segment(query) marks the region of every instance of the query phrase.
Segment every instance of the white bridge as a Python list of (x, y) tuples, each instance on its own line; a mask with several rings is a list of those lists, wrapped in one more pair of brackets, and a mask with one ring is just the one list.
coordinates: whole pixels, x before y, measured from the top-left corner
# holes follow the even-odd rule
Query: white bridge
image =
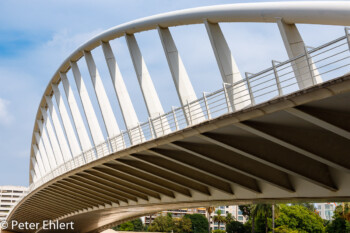
[[(19, 201), (8, 217), (9, 221), (13, 220), (39, 223), (48, 219), (66, 222), (75, 221), (75, 232), (98, 232), (123, 221), (149, 213), (172, 208), (266, 201), (343, 200), (350, 198), (350, 87), (350, 36), (346, 27), (343, 37), (311, 49), (306, 46), (295, 24), (350, 25), (350, 2), (283, 2), (222, 5), (184, 10), (144, 18), (112, 28), (93, 38), (73, 52), (62, 64), (49, 82), (39, 106), (34, 127), (30, 155), (30, 193)], [(255, 22), (274, 23), (278, 25), (289, 59), (283, 62), (272, 61), (272, 66), (256, 74), (244, 73), (237, 66), (233, 55), (220, 28), (221, 22)], [(171, 27), (202, 23), (208, 34), (222, 78), (222, 89), (200, 96), (196, 95), (171, 33)], [(135, 36), (147, 30), (157, 30), (162, 44), (181, 107), (170, 109), (163, 109)], [(148, 113), (148, 119), (138, 119), (109, 42), (120, 37), (125, 38)], [(125, 125), (125, 130), (119, 127), (92, 53), (93, 49), (102, 49), (114, 88)], [(81, 58), (86, 61), (94, 92), (90, 93), (87, 89), (77, 63)], [(95, 109), (91, 101), (94, 94), (97, 98), (99, 108)], [(73, 81), (79, 93), (74, 95), (71, 85)], [(36, 232), (31, 230), (9, 229), (18, 232)], [(100, 125), (97, 115), (102, 115), (103, 121)], [(70, 81), (67, 74), (74, 77)]]

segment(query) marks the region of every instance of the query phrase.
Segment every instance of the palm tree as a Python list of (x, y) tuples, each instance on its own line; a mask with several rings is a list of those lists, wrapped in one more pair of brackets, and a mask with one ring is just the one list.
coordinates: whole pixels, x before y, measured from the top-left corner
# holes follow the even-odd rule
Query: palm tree
[(350, 202), (343, 202), (342, 205), (342, 217), (348, 221), (350, 221)]
[[(265, 219), (265, 232), (267, 233), (268, 231), (268, 226), (267, 221), (269, 216), (273, 215), (278, 214), (279, 210), (279, 206), (278, 205), (274, 205), (274, 208), (272, 208), (272, 205), (270, 204), (255, 204), (257, 205), (253, 205), (251, 212), (252, 220), (252, 232), (254, 233), (255, 231), (254, 226), (255, 228), (255, 217), (257, 217), (259, 215), (264, 217)], [(274, 213), (271, 212), (274, 211)], [(273, 210), (271, 209), (275, 209)], [(274, 226), (273, 227), (274, 229)]]
[(220, 209), (218, 210), (217, 210), (216, 214), (213, 219), (215, 221), (213, 222), (218, 222), (218, 229), (220, 229), (220, 224), (225, 222), (225, 217), (221, 215), (222, 213)]
[(207, 210), (208, 216), (208, 233), (210, 233), (210, 229), (211, 215), (215, 210), (215, 208), (213, 207), (209, 207), (205, 210)]
[(230, 222), (235, 220), (234, 215), (233, 217), (231, 213), (227, 213), (225, 218), (225, 222), (226, 224), (230, 223)]

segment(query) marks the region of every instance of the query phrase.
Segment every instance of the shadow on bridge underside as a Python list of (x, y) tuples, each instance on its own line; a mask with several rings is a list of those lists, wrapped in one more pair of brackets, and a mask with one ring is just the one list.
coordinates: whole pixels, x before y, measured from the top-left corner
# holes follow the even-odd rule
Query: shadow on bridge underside
[(350, 159), (349, 155), (350, 141), (350, 76), (344, 76), (301, 91), (263, 103), (247, 109), (225, 115), (144, 143), (102, 158), (54, 179), (28, 195), (12, 215), (10, 219), (39, 222), (43, 219), (59, 219), (63, 221), (74, 221), (77, 232), (96, 232), (126, 220), (149, 213), (173, 208), (220, 205), (257, 202), (283, 202), (310, 200), (327, 201), (346, 200), (350, 199)]

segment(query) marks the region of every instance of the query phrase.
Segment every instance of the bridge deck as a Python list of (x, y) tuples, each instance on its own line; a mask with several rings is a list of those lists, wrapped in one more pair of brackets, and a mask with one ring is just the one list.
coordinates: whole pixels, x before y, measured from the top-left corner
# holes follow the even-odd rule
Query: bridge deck
[(118, 222), (152, 212), (173, 208), (239, 203), (294, 200), (299, 201), (305, 200), (324, 201), (350, 200), (350, 159), (349, 155), (350, 141), (350, 76), (346, 75), (295, 93), (233, 113), (227, 114), (220, 117), (123, 150), (92, 162), (53, 179), (25, 197), (12, 213), (9, 220), (40, 222), (45, 219), (53, 219), (60, 218), (62, 222), (74, 220), (78, 232), (87, 232), (100, 230)]

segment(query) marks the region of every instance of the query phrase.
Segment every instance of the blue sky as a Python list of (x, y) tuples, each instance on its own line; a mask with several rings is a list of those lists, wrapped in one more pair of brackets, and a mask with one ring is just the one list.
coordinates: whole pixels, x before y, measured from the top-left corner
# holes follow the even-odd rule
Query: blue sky
[[(225, 4), (249, 1), (223, 0), (210, 1), (206, 0), (138, 0), (130, 1), (108, 0), (77, 0), (73, 1), (57, 0), (48, 1), (42, 0), (0, 0), (0, 7), (0, 185), (28, 185), (30, 143), (35, 116), (41, 96), (53, 74), (62, 62), (73, 50), (93, 36), (109, 28), (138, 18), (175, 10), (193, 7), (220, 4)], [(223, 31), (242, 72), (256, 72), (270, 66), (272, 59), (284, 61), (287, 57), (276, 24), (248, 23), (222, 24)], [(171, 28), (171, 30), (192, 82), (198, 95), (203, 91), (213, 91), (221, 87), (220, 75), (203, 25)], [(170, 107), (179, 105), (156, 30), (136, 35), (156, 87), (162, 100), (165, 111), (169, 111)], [(143, 121), (147, 118), (145, 109), (125, 41), (121, 38), (111, 43), (140, 120)], [(308, 25), (297, 25), (307, 45), (316, 46), (344, 35), (343, 27)], [(94, 54), (121, 129), (123, 124), (118, 106), (103, 58), (101, 50), (95, 50)], [(82, 69), (83, 78), (88, 78), (86, 69)], [(83, 61), (78, 62), (83, 67)]]

